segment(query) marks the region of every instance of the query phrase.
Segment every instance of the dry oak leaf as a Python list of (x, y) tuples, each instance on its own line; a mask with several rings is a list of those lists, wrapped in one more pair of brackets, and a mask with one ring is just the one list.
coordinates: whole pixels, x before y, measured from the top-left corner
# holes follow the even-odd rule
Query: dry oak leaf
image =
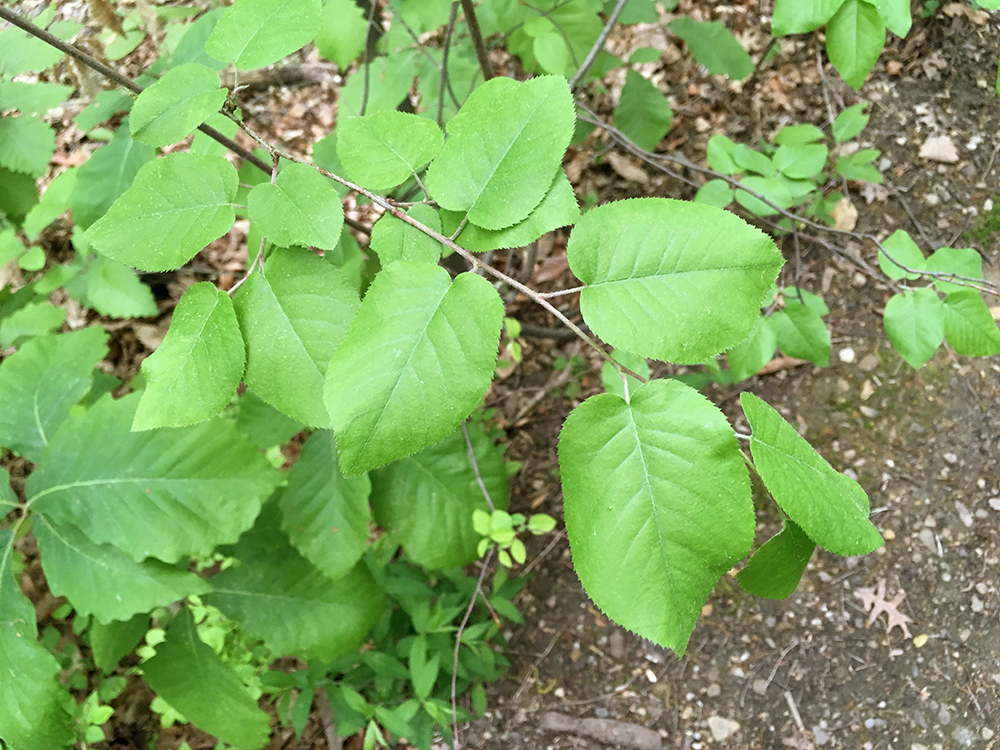
[(935, 136), (927, 139), (921, 147), (919, 152), (919, 156), (926, 159), (943, 163), (954, 163), (958, 162), (959, 158), (956, 147), (951, 139), (947, 136)]
[(876, 587), (866, 588), (860, 588), (854, 591), (854, 596), (862, 601), (865, 608), (870, 613), (865, 625), (866, 629), (870, 627), (880, 614), (886, 613), (887, 633), (897, 626), (903, 631), (904, 637), (908, 639), (911, 637), (906, 623), (913, 620), (897, 609), (907, 594), (901, 588), (891, 600), (885, 600), (885, 593), (886, 583), (884, 578), (878, 580)]

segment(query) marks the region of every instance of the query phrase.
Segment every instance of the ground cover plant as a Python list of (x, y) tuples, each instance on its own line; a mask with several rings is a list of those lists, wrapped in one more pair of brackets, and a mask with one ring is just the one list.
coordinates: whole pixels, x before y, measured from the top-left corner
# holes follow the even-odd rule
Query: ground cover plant
[[(199, 15), (196, 9), (159, 8), (159, 27), (137, 10), (124, 21), (102, 2), (91, 5), (121, 54), (148, 35), (161, 35), (160, 56), (138, 83), (100, 93), (76, 124), (108, 144), (37, 193), (56, 141), (42, 114), (69, 95), (68, 86), (20, 77), (56, 64), (81, 28), (47, 10), (28, 29), (7, 28), (0, 70), (0, 167), (3, 179), (0, 261), (16, 263), (28, 282), (0, 292), (1, 445), (33, 466), (22, 487), (0, 482), (10, 524), (3, 534), (0, 597), (4, 674), (0, 736), (13, 749), (100, 742), (116, 674), (88, 685), (75, 654), (57, 648), (58, 635), (35, 639), (33, 605), (17, 587), (27, 542), (35, 543), (49, 589), (66, 600), (96, 667), (110, 676), (124, 657), (157, 694), (166, 720), (183, 717), (235, 747), (260, 747), (271, 723), (256, 701), (264, 691), (276, 696), (279, 716), (301, 730), (316, 693), (329, 702), (338, 734), (364, 733), (367, 746), (400, 736), (423, 748), (463, 717), (456, 698), (468, 690), (474, 712), (505, 663), (495, 652), (500, 618), (518, 619), (506, 568), (526, 559), (519, 533), (551, 531), (551, 519), (506, 514), (508, 466), (479, 406), (494, 374), (503, 328), (516, 358), (516, 321), (505, 323), (500, 284), (520, 291), (561, 321), (606, 361), (606, 392), (580, 403), (561, 431), (559, 458), (574, 565), (589, 595), (610, 617), (643, 636), (683, 654), (702, 605), (717, 580), (752, 551), (755, 531), (749, 465), (782, 511), (785, 527), (751, 556), (737, 579), (751, 593), (780, 599), (793, 591), (816, 544), (842, 556), (865, 554), (882, 544), (858, 483), (833, 470), (771, 406), (747, 393), (740, 400), (753, 433), (737, 436), (723, 413), (687, 383), (649, 377), (648, 360), (699, 365), (741, 380), (757, 372), (776, 351), (826, 365), (830, 349), (823, 301), (809, 290), (775, 285), (784, 260), (771, 237), (724, 207), (735, 201), (753, 221), (780, 215), (773, 236), (838, 223), (828, 181), (880, 180), (870, 151), (835, 158), (823, 141), (848, 142), (866, 126), (861, 108), (844, 109), (829, 125), (793, 124), (759, 145), (710, 142), (706, 183), (693, 202), (642, 197), (581, 210), (561, 165), (567, 148), (595, 120), (583, 94), (620, 62), (600, 50), (611, 27), (659, 15), (652, 3), (485, 4), (386, 6), (384, 27), (349, 2), (243, 0)], [(944, 339), (961, 355), (1000, 352), (1000, 337), (979, 292), (986, 289), (976, 251), (942, 247), (927, 259), (902, 231), (878, 244), (880, 267), (895, 292), (884, 316), (888, 338), (911, 366), (923, 365)], [(248, 273), (227, 291), (200, 281), (178, 301), (168, 334), (126, 394), (95, 366), (107, 355), (107, 334), (99, 325), (61, 333), (66, 311), (47, 300), (56, 289), (107, 317), (154, 316), (155, 298), (133, 273), (177, 270), (232, 227), (238, 215), (250, 219)], [(240, 72), (276, 63), (310, 43), (347, 71), (335, 130), (314, 146), (312, 161), (271, 144), (247, 123), (215, 72), (231, 63)], [(910, 8), (848, 0), (841, 3), (775, 3), (773, 29), (776, 35), (826, 28), (830, 59), (849, 84), (859, 86), (880, 52), (886, 30), (906, 34)], [(492, 257), (572, 225), (566, 256), (577, 279), (583, 328), (541, 294), (494, 266)], [(653, 84), (631, 69), (608, 131), (648, 155), (670, 129), (670, 105)], [(739, 78), (751, 74), (745, 52), (720, 24), (678, 17), (669, 26), (707, 69)], [(66, 209), (72, 210), (74, 255), (69, 263), (51, 263), (34, 239)], [(383, 211), (372, 227), (347, 227), (342, 203), (348, 192)], [(502, 41), (521, 66), (523, 80), (495, 75), (485, 39)], [(301, 454), (288, 472), (276, 448), (296, 435)], [(253, 155), (231, 141), (238, 127), (258, 143)], [(502, 563), (486, 595), (481, 590), (493, 553)], [(279, 657), (296, 657), (302, 669), (267, 669)], [(457, 571), (485, 555), (478, 579)], [(224, 155), (227, 147), (244, 157), (239, 170)], [(363, 253), (351, 228), (371, 238)], [(437, 47), (418, 41), (439, 28)], [(187, 150), (173, 148), (202, 126)], [(66, 687), (89, 696), (79, 705)]]

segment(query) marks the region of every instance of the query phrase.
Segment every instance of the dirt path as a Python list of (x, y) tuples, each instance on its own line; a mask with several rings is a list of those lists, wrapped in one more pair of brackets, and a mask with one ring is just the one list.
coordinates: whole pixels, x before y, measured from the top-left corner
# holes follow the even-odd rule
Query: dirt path
[[(753, 380), (748, 386), (782, 411), (837, 469), (856, 475), (870, 496), (874, 522), (888, 541), (882, 549), (864, 558), (842, 558), (818, 550), (795, 593), (786, 601), (755, 600), (726, 576), (712, 594), (682, 660), (610, 623), (584, 595), (573, 571), (565, 538), (532, 554), (542, 555), (522, 604), (528, 623), (513, 634), (514, 669), (494, 693), (490, 714), (470, 730), (464, 746), (496, 750), (511, 748), (903, 748), (910, 750), (1000, 747), (1000, 368), (997, 359), (967, 360), (943, 351), (916, 373), (888, 347), (880, 321), (888, 291), (848, 264), (813, 249), (803, 257), (803, 286), (825, 291), (834, 346), (829, 369), (806, 366)], [(1000, 36), (997, 26), (978, 27), (961, 18), (920, 27), (882, 59), (902, 61), (900, 75), (890, 76), (881, 65), (860, 95), (875, 105), (869, 133), (883, 153), (883, 170), (898, 199), (872, 192), (873, 204), (851, 195), (860, 210), (859, 230), (887, 234), (899, 226), (938, 245), (967, 246), (961, 235), (985, 224), (991, 194), (1000, 191), (1000, 109), (990, 77)], [(561, 392), (543, 402), (551, 418), (532, 425), (529, 437), (513, 433), (513, 445), (538, 457), (554, 450), (556, 417), (573, 406)], [(884, 614), (867, 629), (862, 589), (877, 589), (883, 581), (886, 601), (896, 603), (909, 637), (897, 626), (887, 633)], [(537, 478), (514, 501), (559, 513), (558, 489)], [(957, 164), (930, 162), (917, 155), (931, 136), (947, 136), (957, 148)], [(978, 238), (988, 275), (1000, 280), (1000, 255), (995, 234)], [(734, 387), (709, 391), (740, 425)], [(766, 505), (758, 520), (769, 535), (778, 525)], [(875, 263), (871, 248), (846, 247)]]

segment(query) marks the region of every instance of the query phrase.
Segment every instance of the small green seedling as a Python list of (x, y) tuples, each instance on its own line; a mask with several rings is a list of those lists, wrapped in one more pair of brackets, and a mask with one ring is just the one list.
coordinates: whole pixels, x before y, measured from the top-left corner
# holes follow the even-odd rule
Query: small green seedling
[(516, 535), (526, 530), (536, 535), (548, 534), (555, 528), (556, 522), (554, 518), (546, 514), (535, 514), (528, 518), (519, 513), (511, 514), (498, 509), (492, 513), (476, 509), (473, 514), (474, 529), (481, 537), (477, 550), (480, 557), (484, 556), (492, 543), (499, 545), (499, 562), (509, 569), (514, 563), (523, 564), (526, 558), (526, 550), (524, 544)]

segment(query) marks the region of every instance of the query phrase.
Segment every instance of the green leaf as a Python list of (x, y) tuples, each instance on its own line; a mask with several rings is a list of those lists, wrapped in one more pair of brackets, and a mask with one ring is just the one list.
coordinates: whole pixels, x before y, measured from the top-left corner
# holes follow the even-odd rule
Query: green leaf
[(45, 191), (40, 202), (31, 209), (25, 219), (23, 228), (30, 241), (34, 241), (42, 231), (65, 212), (70, 206), (70, 199), (75, 187), (80, 168), (72, 167), (54, 178)]
[[(629, 64), (634, 65), (655, 62), (659, 60), (663, 55), (661, 51), (653, 47), (640, 47), (634, 50), (628, 60)], [(658, 16), (657, 18), (653, 20), (658, 20)]]
[(870, 117), (865, 111), (870, 104), (864, 102), (846, 108), (837, 115), (832, 124), (832, 132), (835, 142), (841, 143), (857, 136), (868, 124)]
[(564, 76), (568, 74), (573, 66), (570, 50), (563, 36), (556, 31), (556, 27), (548, 19), (540, 18), (535, 20), (548, 24), (549, 30), (534, 37), (532, 48), (534, 56), (544, 72)]
[(0, 513), (5, 515), (18, 505), (18, 499), (10, 484), (10, 476), (7, 469), (0, 467)]
[(783, 145), (779, 147), (773, 158), (774, 165), (785, 176), (792, 179), (806, 179), (816, 176), (825, 167), (828, 154), (827, 146), (820, 144), (797, 144), (795, 145)]
[(338, 123), (337, 150), (347, 178), (372, 190), (381, 190), (398, 186), (435, 157), (441, 149), (444, 141), (443, 134), (435, 122), (416, 115), (392, 110), (377, 112), (361, 117), (344, 117)]
[(760, 316), (757, 321), (751, 333), (744, 341), (727, 351), (727, 361), (734, 381), (738, 382), (754, 376), (771, 360), (777, 347), (777, 335), (770, 319)]
[(184, 139), (201, 124), (222, 107), (226, 100), (227, 92), (221, 87), (218, 73), (210, 68), (196, 63), (189, 63), (170, 69), (158, 80), (141, 93), (132, 107), (129, 122), (132, 137), (137, 141), (156, 147), (166, 146)]
[(150, 618), (148, 614), (136, 614), (127, 621), (113, 621), (105, 625), (96, 620), (92, 621), (89, 631), (89, 640), (93, 653), (95, 664), (105, 673), (112, 672), (122, 658), (133, 651), (142, 639), (148, 629)]
[(883, 183), (883, 177), (876, 167), (870, 163), (881, 154), (878, 149), (864, 149), (852, 154), (838, 158), (835, 167), (836, 171), (846, 179), (851, 180), (865, 181), (879, 184)]
[(0, 166), (0, 210), (6, 214), (7, 218), (16, 223), (20, 223), (38, 201), (38, 194), (35, 180), (30, 175), (5, 169)]
[(896, 261), (911, 269), (924, 270), (925, 260), (923, 253), (905, 230), (896, 230), (882, 242), (885, 253), (880, 248), (878, 256), (880, 270), (891, 279), (902, 279), (913, 280), (921, 277), (919, 273), (908, 273), (887, 257), (886, 252)]
[(218, 60), (206, 53), (205, 47), (218, 20), (225, 13), (225, 8), (215, 8), (205, 13), (194, 22), (186, 26), (186, 30), (178, 42), (173, 54), (172, 65), (177, 66), (187, 63), (198, 63), (209, 67), (215, 70), (220, 70), (227, 67), (226, 63)]
[(793, 301), (786, 301), (784, 309), (775, 313), (772, 317), (772, 325), (777, 337), (777, 344), (786, 356), (807, 360), (821, 367), (826, 367), (829, 363), (831, 341), (829, 332), (819, 313), (805, 304)]
[[(759, 316), (760, 303), (773, 282), (783, 261), (770, 238), (729, 212), (696, 203), (657, 198), (630, 199), (602, 206), (585, 214), (574, 230), (567, 247), (568, 262), (575, 275), (588, 286), (581, 292), (581, 309), (588, 324), (606, 342), (644, 357), (680, 363), (698, 363), (741, 341), (749, 334)], [(728, 290), (720, 297), (718, 289)]]
[(626, 79), (615, 114), (615, 125), (637, 145), (648, 151), (653, 151), (666, 134), (671, 124), (673, 112), (665, 95), (657, 86), (635, 71), (630, 69), (626, 72)]
[(911, 28), (912, 20), (909, 0), (872, 0), (887, 28), (899, 37), (905, 37)]
[(94, 151), (90, 158), (80, 167), (70, 200), (74, 224), (80, 229), (88, 228), (104, 215), (116, 200), (129, 188), (141, 168), (155, 158), (155, 150), (130, 138), (129, 129), (123, 122), (110, 143)]
[(775, 0), (772, 21), (772, 34), (777, 37), (811, 32), (826, 24), (846, 0), (809, 0), (805, 2), (801, 0)]
[(109, 317), (118, 318), (141, 317), (155, 317), (158, 313), (158, 308), (150, 288), (141, 282), (132, 269), (116, 261), (99, 256), (95, 256), (81, 263), (83, 272), (66, 284), (68, 293), (82, 303)]
[(1000, 330), (978, 292), (968, 289), (948, 293), (944, 301), (944, 333), (948, 342), (957, 353), (963, 356), (990, 356), (1000, 353)]
[(884, 315), (884, 325), (888, 338), (894, 347), (911, 366), (918, 368), (928, 361), (944, 338), (944, 310), (941, 300), (932, 289), (923, 288), (894, 295), (886, 305)]
[(743, 569), (737, 573), (736, 578), (741, 587), (756, 596), (775, 599), (784, 599), (793, 593), (798, 584), (816, 545), (794, 521), (786, 520), (782, 530), (757, 550)]
[(732, 151), (732, 158), (736, 165), (745, 170), (749, 170), (765, 177), (774, 177), (777, 171), (774, 164), (771, 159), (762, 153), (751, 148), (744, 144), (736, 144)]
[(883, 545), (883, 539), (869, 519), (869, 501), (864, 491), (855, 481), (836, 471), (770, 406), (755, 395), (745, 392), (739, 398), (752, 429), (750, 445), (756, 471), (777, 503), (815, 543), (836, 554), (847, 556), (866, 554)]
[[(659, 21), (659, 15), (654, 0), (628, 0), (618, 20), (619, 24), (630, 25), (641, 23), (653, 23)], [(603, 12), (606, 16), (610, 16), (616, 4), (614, 0), (605, 0)]]
[(248, 388), (239, 401), (236, 422), (238, 428), (251, 439), (258, 448), (264, 449), (286, 444), (292, 437), (303, 429), (304, 425), (279, 411), (263, 400)]
[(43, 450), (59, 426), (67, 417), (72, 406), (82, 398), (91, 387), (93, 369), (107, 353), (107, 334), (99, 327), (90, 327), (76, 332), (36, 337), (27, 342), (18, 352), (4, 360), (0, 366), (0, 391), (4, 394), (6, 405), (0, 412), (0, 444), (37, 463)]
[(734, 201), (734, 191), (726, 181), (721, 179), (714, 179), (708, 181), (700, 187), (694, 199), (695, 202), (702, 203), (719, 208), (724, 208)]
[(189, 595), (203, 594), (211, 587), (196, 575), (153, 559), (137, 562), (113, 545), (96, 544), (75, 527), (53, 525), (44, 515), (36, 514), (33, 530), (41, 552), (42, 565), (51, 591), (57, 596), (66, 596), (79, 614), (94, 615), (103, 625), (118, 620), (126, 620), (136, 614), (146, 612), (157, 606), (165, 606)]
[(285, 413), (306, 424), (319, 427), (329, 427), (329, 419), (323, 401), (324, 376), (331, 358), (341, 342), (359, 307), (358, 296), (342, 271), (309, 252), (299, 249), (276, 248), (262, 268), (254, 272), (236, 292), (233, 302), (246, 345), (247, 359), (245, 382), (263, 399)]
[(706, 149), (706, 156), (710, 167), (717, 172), (728, 175), (733, 175), (743, 170), (734, 160), (736, 145), (731, 139), (722, 135), (712, 135), (709, 140)]
[(885, 40), (885, 26), (876, 8), (865, 0), (845, 0), (826, 25), (826, 49), (830, 61), (847, 83), (857, 90), (861, 88), (868, 74), (880, 56)]
[(217, 59), (233, 63), (238, 70), (260, 68), (276, 62), (298, 50), (313, 40), (320, 28), (321, 12), (321, 0), (240, 0), (228, 8), (216, 24), (205, 46), (206, 52)]
[(85, 237), (103, 255), (142, 270), (169, 270), (182, 266), (209, 243), (230, 230), (235, 218), (232, 202), (238, 183), (236, 169), (223, 157), (173, 153), (142, 166), (130, 187), (115, 202), (105, 215), (87, 230)]
[(576, 408), (564, 424), (558, 445), (564, 492), (565, 520), (575, 567), (586, 592), (611, 618), (642, 636), (683, 654), (700, 610), (717, 579), (750, 549), (753, 540), (754, 518), (748, 475), (735, 438), (723, 414), (696, 391), (673, 380), (654, 380), (637, 389), (629, 403), (612, 394), (595, 395)]
[[(385, 529), (395, 543), (401, 544), (410, 559), (429, 570), (447, 569), (465, 566), (477, 559), (477, 545), (480, 538), (471, 522), (474, 510), (489, 510), (477, 480), (462, 430), (458, 429), (439, 443), (373, 472), (371, 501), (376, 522)], [(502, 453), (495, 447), (479, 423), (468, 423), (467, 428), (476, 456), (480, 476), (496, 508), (507, 507), (507, 475)]]
[[(468, 222), (455, 240), (459, 245), (476, 252), (486, 252), (493, 249), (524, 247), (545, 234), (558, 228), (574, 224), (581, 216), (575, 193), (564, 172), (559, 169), (549, 190), (539, 205), (522, 221), (506, 229), (489, 231)], [(444, 210), (442, 217), (446, 234), (450, 236), (458, 227), (464, 214)]]
[(0, 111), (17, 110), (24, 114), (44, 114), (64, 102), (73, 93), (73, 87), (50, 83), (44, 83), (40, 82), (30, 83), (11, 81), (0, 81)]
[(542, 200), (549, 189), (573, 133), (575, 118), (572, 97), (565, 80), (559, 76), (544, 76), (521, 83), (502, 77), (491, 79), (477, 88), (449, 124), (449, 139), (427, 172), (425, 185), (443, 209), (469, 212), (469, 221), (486, 229), (502, 230), (525, 219)]
[[(601, 378), (605, 392), (614, 394), (626, 400), (625, 389), (621, 376), (609, 361), (602, 365)], [(618, 362), (648, 380), (650, 376), (650, 368), (646, 359), (623, 350), (614, 350), (611, 355)], [(643, 383), (630, 375), (626, 375), (629, 393), (634, 393)]]
[[(983, 278), (982, 265), (982, 257), (974, 248), (961, 248), (941, 247), (928, 258), (925, 267), (925, 271), (948, 274), (953, 274), (979, 280)], [(937, 290), (946, 294), (953, 292), (965, 290), (969, 287), (948, 281), (936, 279), (933, 284)]]
[(436, 653), (431, 659), (427, 658), (427, 645), (426, 636), (419, 635), (412, 640), (409, 655), (409, 674), (412, 681), (415, 695), (421, 701), (426, 700), (430, 695), (436, 681), (439, 670), (439, 657)]
[(246, 357), (242, 338), (232, 302), (226, 292), (216, 289), (210, 282), (201, 282), (190, 286), (177, 304), (167, 334), (159, 348), (142, 363), (142, 371), (147, 381), (132, 426), (133, 430), (146, 430), (158, 427), (178, 427), (197, 423), (217, 415), (230, 402), (243, 375)]
[(244, 535), (232, 551), (238, 563), (210, 579), (215, 591), (202, 597), (228, 616), (240, 622), (247, 633), (262, 640), (277, 655), (295, 655), (303, 659), (330, 662), (354, 650), (382, 614), (384, 596), (364, 562), (360, 562), (344, 576), (335, 581), (325, 576), (294, 549), (278, 526), (277, 508), (269, 503), (252, 531)]
[(335, 247), (339, 241), (344, 218), (340, 196), (329, 179), (310, 167), (302, 164), (290, 163), (281, 170), (276, 179), (276, 183), (264, 182), (255, 186), (250, 192), (248, 206), (250, 218), (270, 241), (279, 246), (305, 245), (326, 249)]
[[(741, 182), (748, 190), (752, 190), (761, 195), (777, 207), (786, 209), (792, 206), (795, 202), (788, 185), (779, 179), (775, 179), (753, 175), (742, 178)], [(765, 203), (745, 190), (737, 190), (735, 196), (736, 202), (758, 216), (769, 216), (777, 214), (778, 210)]]
[(18, 345), (25, 340), (42, 334), (51, 333), (61, 327), (66, 318), (66, 309), (55, 307), (47, 301), (28, 304), (0, 320), (0, 348), (7, 348)]
[(333, 432), (324, 430), (313, 433), (303, 445), (299, 458), (288, 474), (288, 484), (279, 499), (282, 516), (282, 527), (294, 547), (307, 559), (329, 578), (335, 580), (347, 574), (365, 552), (369, 533), (369, 513), (368, 500), (371, 490), (371, 483), (367, 474), (345, 479), (340, 470)]
[[(435, 239), (387, 212), (373, 225), (370, 243), (370, 247), (378, 254), (380, 263), (384, 267), (395, 260), (404, 260), (437, 264), (441, 257), (443, 246)], [(410, 208), (406, 213), (430, 228), (440, 233), (441, 229), (441, 219), (436, 209), (425, 205), (417, 205)]]
[(368, 25), (363, 10), (352, 0), (327, 0), (323, 6), (320, 27), (315, 39), (315, 46), (321, 56), (336, 63), (342, 70), (346, 70), (352, 62), (363, 53)]
[(0, 166), (15, 172), (21, 172), (39, 179), (48, 169), (48, 165), (55, 149), (55, 134), (52, 128), (44, 123), (40, 118), (26, 115), (12, 115), (0, 118)]
[(502, 300), (487, 279), (472, 273), (461, 273), (453, 282), (443, 267), (400, 260), (380, 272), (368, 290), (360, 310), (328, 368), (324, 397), (337, 438), (342, 468), (348, 477), (410, 454), (438, 442), (451, 433), (478, 404), (493, 376), (503, 314)]
[(168, 630), (164, 642), (158, 645), (154, 656), (140, 665), (148, 685), (173, 708), (200, 729), (216, 736), (220, 741), (246, 749), (264, 747), (270, 736), (270, 718), (259, 707), (235, 671), (221, 660), (212, 648), (201, 641), (189, 609), (185, 607), (180, 612)]
[(39, 643), (34, 606), (22, 593), (12, 570), (14, 533), (9, 530), (0, 530), (0, 650), (0, 735), (12, 750), (49, 750), (66, 747), (74, 738), (65, 706), (73, 699), (58, 681), (60, 666), (54, 657)]
[(717, 21), (698, 21), (688, 16), (681, 16), (668, 24), (671, 31), (685, 41), (691, 53), (700, 65), (704, 65), (712, 75), (726, 75), (739, 81), (750, 75), (754, 70), (754, 65), (748, 53), (723, 24)]
[(18, 28), (11, 27), (0, 31), (0, 76), (11, 78), (20, 74), (35, 71), (41, 71), (52, 67), (63, 59), (64, 53), (41, 40), (25, 33)]
[(359, 115), (388, 110), (395, 110), (407, 96), (413, 84), (415, 71), (423, 58), (418, 49), (395, 51), (387, 56), (379, 56), (370, 62), (366, 85), (364, 69), (360, 67), (351, 74), (341, 89), (337, 104), (340, 115)]
[(823, 131), (815, 125), (809, 124), (796, 124), (783, 127), (774, 137), (774, 143), (777, 145), (804, 145), (813, 143), (822, 140), (826, 137)]
[(253, 522), (263, 501), (281, 478), (230, 421), (216, 420), (189, 427), (143, 432), (129, 432), (139, 394), (132, 394), (116, 401), (105, 396), (83, 416), (69, 419), (50, 441), (34, 473), (28, 479), (26, 492), (35, 509), (56, 524), (76, 526), (97, 544), (113, 544), (138, 562), (152, 556), (171, 564), (191, 555), (209, 555), (217, 545), (235, 541)]
[(804, 289), (800, 289), (794, 286), (789, 286), (782, 289), (781, 294), (784, 300), (792, 302), (799, 302), (813, 310), (822, 317), (828, 315), (830, 311), (823, 298)]

